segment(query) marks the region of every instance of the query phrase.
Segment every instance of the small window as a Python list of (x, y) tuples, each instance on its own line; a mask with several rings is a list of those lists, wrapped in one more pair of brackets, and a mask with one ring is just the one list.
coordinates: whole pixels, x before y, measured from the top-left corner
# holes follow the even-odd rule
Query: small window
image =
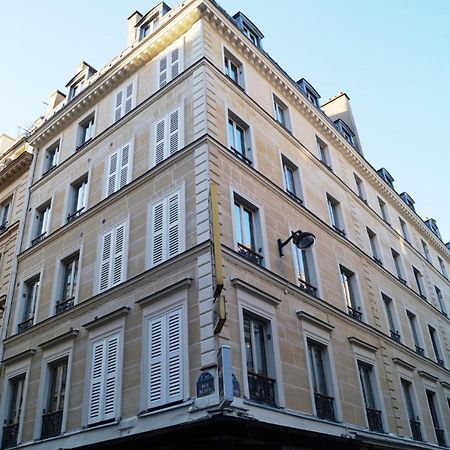
[(236, 195), (234, 197), (234, 211), (233, 215), (234, 219), (235, 237), (238, 252), (251, 261), (259, 265), (263, 265), (263, 257), (262, 252), (260, 223), (258, 209), (240, 197)]
[(426, 395), (430, 413), (432, 420), (435, 432), (436, 439), (439, 446), (446, 447), (445, 433), (444, 429), (442, 429), (440, 424), (442, 420), (439, 416), (438, 410), (436, 406), (436, 396), (435, 392), (426, 389)]
[(338, 233), (345, 238), (345, 232), (344, 227), (341, 207), (339, 202), (334, 198), (327, 193), (327, 204), (332, 228)]
[(70, 101), (78, 95), (81, 91), (83, 87), (83, 80), (80, 81), (74, 84), (70, 87), (69, 96), (69, 101)]
[(311, 103), (312, 103), (317, 107), (319, 107), (319, 102), (320, 96), (316, 90), (303, 78), (296, 82), (302, 92), (308, 99)]
[(296, 282), (299, 287), (314, 296), (317, 296), (317, 281), (313, 256), (312, 252), (312, 248), (301, 249), (292, 244), (294, 259), (294, 264), (296, 272)]
[(33, 326), (35, 318), (35, 311), (38, 297), (40, 281), (40, 276), (35, 277), (26, 281), (23, 287), (21, 312), (19, 321), (18, 326), (18, 331), (19, 333)]
[(68, 358), (67, 357), (52, 363), (48, 366), (49, 372), (49, 380), (48, 393), (42, 418), (41, 439), (45, 439), (58, 436), (61, 434), (62, 422), (64, 410), (64, 405), (66, 394), (66, 389), (68, 362)]
[(337, 128), (348, 143), (354, 147), (356, 147), (355, 134), (345, 122), (341, 119), (338, 119), (334, 122)]
[(74, 306), (78, 283), (79, 265), (79, 252), (62, 261), (62, 276), (60, 292), (56, 305), (56, 315)]
[(34, 237), (31, 244), (34, 245), (42, 241), (47, 236), (49, 232), (50, 220), (51, 206), (51, 202), (49, 201), (43, 205), (36, 209), (35, 221), (34, 230)]
[(336, 420), (335, 408), (335, 400), (333, 394), (327, 347), (320, 343), (308, 339), (307, 343), (309, 360), (311, 382), (313, 390), (316, 415), (322, 419), (334, 421)]
[(373, 259), (375, 260), (375, 262), (381, 266), (383, 264), (381, 259), (379, 246), (377, 237), (375, 233), (370, 229), (366, 226), (367, 233), (369, 240), (370, 245)]
[(443, 359), (442, 352), (438, 335), (436, 329), (430, 325), (428, 325), (428, 327), (434, 353), (436, 358), (436, 362), (441, 366), (444, 367), (444, 361)]
[(441, 289), (436, 286), (435, 285), (435, 290), (438, 301), (438, 303), (440, 307), (441, 312), (446, 316), (447, 316), (447, 309), (443, 295)]
[(67, 222), (71, 222), (85, 212), (87, 208), (87, 200), (88, 178), (87, 173), (84, 176), (70, 185), (69, 198), (69, 213), (67, 217)]
[(95, 117), (94, 112), (81, 122), (79, 123), (78, 130), (78, 134), (77, 149), (81, 148), (85, 144), (89, 141), (94, 137), (95, 129)]
[(423, 253), (428, 262), (432, 263), (431, 262), (431, 257), (427, 243), (423, 240), (421, 238), (422, 249), (423, 247)]
[(407, 310), (408, 311), (406, 311), (410, 327), (414, 345), (415, 346), (415, 350), (419, 355), (424, 356), (424, 350), (423, 345), (420, 338), (417, 321), (417, 316), (413, 313)]
[(419, 418), (417, 414), (418, 408), (417, 410), (416, 404), (413, 399), (414, 398), (412, 390), (413, 390), (412, 383), (409, 381), (401, 379), (402, 391), (403, 391), (404, 399), (406, 404), (406, 408), (409, 419), (410, 426), (413, 439), (417, 441), (423, 441), (420, 422)]
[(249, 126), (235, 115), (229, 111), (228, 114), (228, 136), (229, 146), (232, 152), (246, 163), (252, 166), (252, 154), (250, 132)]
[(389, 332), (391, 338), (397, 342), (401, 342), (401, 336), (399, 332), (397, 323), (394, 319), (394, 309), (393, 300), (382, 292), (382, 299), (385, 306), (386, 315), (388, 320)]
[(410, 243), (411, 242), (408, 228), (406, 223), (403, 219), (399, 217), (399, 221), (401, 229), (402, 235), (406, 241)]
[(317, 148), (318, 148), (319, 156), (320, 161), (329, 169), (332, 170), (331, 159), (330, 152), (328, 146), (321, 140), (316, 136)]
[(22, 418), (23, 402), (25, 386), (25, 373), (8, 380), (8, 396), (5, 423), (3, 428), (2, 449), (14, 447), (18, 444), (18, 438), (20, 423)]
[(448, 275), (446, 267), (444, 262), (443, 259), (438, 256), (437, 257), (440, 269), (441, 272), (443, 276), (447, 279), (448, 279)]
[(132, 155), (132, 143), (128, 143), (122, 146), (108, 157), (106, 188), (105, 196), (109, 196), (121, 189), (131, 181), (132, 163), (131, 165)]
[(301, 187), (301, 182), (300, 173), (298, 167), (286, 158), (287, 157), (282, 156), (283, 174), (285, 190), (294, 200), (303, 205), (303, 199)]
[(360, 199), (367, 203), (367, 199), (365, 191), (364, 184), (361, 178), (359, 178), (355, 173), (354, 175), (355, 183), (357, 191), (357, 193)]
[(158, 28), (159, 24), (159, 17), (155, 17), (142, 25), (139, 30), (139, 39), (142, 40), (149, 35)]
[(387, 206), (385, 202), (382, 199), (378, 197), (378, 202), (380, 210), (381, 217), (385, 223), (386, 222), (389, 226), (390, 224), (388, 212)]
[(243, 31), (246, 36), (250, 39), (253, 44), (259, 47), (260, 45), (259, 39), (257, 35), (253, 32), (246, 26), (244, 24), (243, 29)]
[(122, 88), (117, 91), (115, 95), (114, 112), (114, 122), (117, 122), (121, 118), (127, 114), (133, 109), (135, 101), (135, 89), (133, 81), (126, 83)]
[(274, 109), (275, 119), (285, 128), (289, 131), (291, 131), (291, 127), (288, 108), (287, 105), (282, 102), (278, 97), (274, 95), (273, 98)]
[(244, 79), (243, 66), (241, 62), (233, 55), (226, 49), (224, 49), (224, 58), (225, 74), (230, 78), (237, 84), (242, 88), (244, 88)]
[(60, 150), (60, 141), (57, 141), (57, 142), (53, 144), (48, 148), (46, 149), (45, 153), (45, 157), (43, 175), (47, 174), (49, 172), (57, 166), (59, 162)]
[(400, 254), (396, 251), (393, 249), (391, 249), (392, 256), (396, 272), (397, 277), (402, 284), (406, 285), (406, 281), (404, 277), (403, 271)]
[(8, 226), (11, 207), (12, 199), (10, 198), (6, 200), (0, 205), (0, 232), (2, 232), (6, 230)]
[(183, 121), (182, 108), (179, 107), (156, 122), (154, 128), (154, 148), (152, 160), (153, 166), (157, 165), (176, 153), (180, 150), (184, 144), (183, 127)]
[(362, 321), (363, 319), (360, 302), (357, 292), (358, 292), (356, 281), (356, 277), (355, 273), (344, 267), (340, 265), (340, 275), (343, 292), (347, 307), (348, 314), (352, 317), (357, 320)]
[(423, 280), (423, 276), (421, 272), (416, 268), (414, 266), (412, 267), (416, 283), (418, 293), (422, 298), (426, 300), (426, 296), (425, 287)]

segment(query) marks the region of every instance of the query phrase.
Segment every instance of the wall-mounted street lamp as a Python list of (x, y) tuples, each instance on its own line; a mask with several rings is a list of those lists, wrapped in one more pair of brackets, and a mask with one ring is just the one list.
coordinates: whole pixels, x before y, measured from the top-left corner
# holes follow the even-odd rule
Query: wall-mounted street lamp
[(314, 244), (316, 238), (312, 233), (308, 232), (304, 232), (300, 230), (296, 230), (298, 231), (293, 232), (289, 238), (283, 242), (278, 238), (278, 245), (280, 257), (284, 255), (283, 251), (283, 247), (287, 245), (291, 241), (300, 249), (304, 249), (308, 248)]

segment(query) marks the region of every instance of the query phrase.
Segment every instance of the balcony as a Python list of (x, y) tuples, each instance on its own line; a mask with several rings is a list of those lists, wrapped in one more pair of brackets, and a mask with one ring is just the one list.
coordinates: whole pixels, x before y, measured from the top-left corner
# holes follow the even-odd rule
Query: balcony
[(401, 337), (399, 333), (395, 331), (391, 330), (390, 331), (390, 335), (393, 340), (399, 343), (401, 342)]
[(336, 420), (335, 416), (334, 407), (334, 397), (329, 396), (317, 393), (314, 393), (315, 404), (316, 408), (316, 414), (318, 418), (332, 421)]
[(436, 357), (436, 361), (439, 366), (444, 367), (445, 367), (445, 365), (444, 360), (438, 357)]
[(424, 348), (421, 347), (417, 345), (415, 345), (415, 352), (421, 356), (424, 356)]
[(343, 237), (347, 236), (346, 235), (345, 231), (341, 229), (334, 225), (332, 225), (333, 230), (342, 236)]
[(27, 319), (28, 320), (21, 322), (23, 323), (18, 324), (18, 333), (25, 331), (27, 329), (33, 327), (34, 317), (31, 318)]
[(33, 246), (40, 242), (44, 240), (47, 234), (46, 231), (35, 238), (31, 241), (31, 245)]
[(410, 425), (413, 439), (417, 441), (423, 441), (421, 430), (420, 422), (417, 420), (410, 419)]
[(67, 216), (67, 223), (69, 223), (82, 214), (85, 208), (83, 207), (73, 213)]
[(8, 222), (6, 221), (0, 225), (0, 233), (2, 233), (6, 231), (8, 226)]
[(357, 307), (357, 309), (349, 306), (347, 307), (349, 316), (359, 321), (362, 321), (362, 312), (360, 311), (360, 307)]
[(286, 189), (287, 194), (295, 201), (301, 205), (303, 205), (303, 200), (300, 198), (294, 193), (288, 189)]
[(71, 297), (71, 298), (61, 301), (56, 304), (56, 314), (62, 313), (63, 312), (73, 307), (74, 303), (74, 297)]
[[(242, 153), (238, 150), (233, 147), (230, 147), (230, 151), (235, 154), (238, 158), (245, 162), (247, 165), (252, 166), (252, 161), (248, 158)], [(251, 150), (250, 147), (247, 151), (247, 154), (249, 154)]]
[(262, 265), (263, 257), (262, 255), (257, 253), (250, 248), (240, 243), (238, 243), (238, 250), (239, 254), (240, 254), (251, 261), (259, 265)]
[(63, 410), (52, 412), (42, 414), (42, 426), (41, 439), (51, 438), (57, 436), (61, 434), (61, 430), (63, 414)]
[(311, 285), (303, 280), (299, 277), (298, 278), (298, 286), (303, 290), (309, 294), (315, 297), (317, 297), (317, 289), (316, 287)]
[(19, 423), (17, 423), (13, 424), (7, 425), (3, 427), (3, 433), (1, 449), (5, 449), (17, 446), (17, 443), (19, 427)]
[(443, 429), (435, 428), (435, 432), (437, 440), (439, 446), (446, 447), (445, 433)]
[(248, 372), (248, 382), (250, 399), (265, 404), (276, 405), (275, 400), (275, 389), (274, 391), (275, 380), (265, 375)]
[(384, 431), (382, 420), (382, 412), (379, 410), (372, 409), (370, 408), (366, 408), (366, 411), (369, 428), (372, 431), (383, 433)]
[(398, 276), (398, 279), (402, 284), (407, 285), (407, 283), (405, 279), (404, 279), (400, 276)]
[(383, 266), (383, 262), (381, 261), (382, 260), (374, 256), (373, 258), (376, 263), (381, 267)]

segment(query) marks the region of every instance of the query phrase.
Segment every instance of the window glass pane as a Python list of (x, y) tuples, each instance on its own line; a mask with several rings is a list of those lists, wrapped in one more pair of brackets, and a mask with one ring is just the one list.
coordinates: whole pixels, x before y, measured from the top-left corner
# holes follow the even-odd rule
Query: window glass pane
[(254, 372), (253, 361), (252, 344), (251, 331), (251, 327), (249, 319), (245, 318), (244, 319), (244, 333), (245, 349), (246, 353), (247, 369), (252, 372)]
[(236, 145), (236, 150), (240, 153), (245, 156), (245, 133), (243, 129), (237, 125), (235, 126), (236, 130), (236, 137), (235, 141)]
[(251, 211), (244, 207), (243, 206), (242, 216), (243, 224), (242, 222), (243, 228), (244, 242), (242, 242), (245, 246), (253, 250), (255, 250), (254, 234), (253, 229), (253, 215)]
[(265, 350), (264, 325), (263, 323), (254, 320), (254, 328), (255, 350), (255, 366), (257, 373), (267, 375), (266, 353)]
[(362, 386), (364, 399), (366, 407), (372, 409), (376, 409), (376, 405), (372, 385), (371, 372), (372, 374), (372, 367), (368, 365), (359, 363), (358, 365), (360, 378)]
[(234, 124), (230, 119), (228, 122), (228, 136), (230, 144), (231, 147), (235, 149), (236, 149), (235, 137), (234, 132)]
[(309, 343), (309, 350), (311, 369), (312, 370), (313, 388), (314, 392), (324, 395), (328, 395), (326, 380), (325, 370), (324, 366), (323, 355), (324, 351), (322, 347), (313, 343)]
[(285, 180), (286, 186), (287, 191), (291, 192), (292, 194), (296, 195), (295, 183), (294, 178), (294, 172), (291, 168), (286, 165), (284, 165)]
[(242, 230), (241, 215), (241, 209), (240, 205), (236, 202), (235, 201), (234, 208), (234, 218), (235, 222), (236, 236), (237, 242), (242, 244), (243, 242)]

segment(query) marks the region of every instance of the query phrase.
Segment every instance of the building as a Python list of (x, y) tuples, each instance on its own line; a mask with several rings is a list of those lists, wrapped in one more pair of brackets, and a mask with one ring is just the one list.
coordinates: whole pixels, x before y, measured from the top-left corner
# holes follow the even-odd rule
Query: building
[(450, 363), (447, 306), (450, 296), (448, 273), (450, 254), (433, 219), (424, 222), (416, 213), (411, 196), (395, 192), (393, 178), (386, 169), (375, 170), (365, 158), (347, 95), (342, 93), (320, 106), (318, 93), (306, 79), (292, 80), (261, 47), (263, 33), (242, 13), (231, 16), (211, 0), (187, 0), (174, 10), (162, 2), (144, 15), (136, 11), (128, 19), (128, 47), (100, 71), (83, 62), (67, 85), (68, 93), (54, 92), (46, 116), (35, 124), (27, 139), (35, 151), (14, 286), (10, 299), (8, 330), (3, 342), (1, 399), (2, 447), (26, 446), (33, 449), (159, 448), (308, 449), (430, 449), (450, 443)]

